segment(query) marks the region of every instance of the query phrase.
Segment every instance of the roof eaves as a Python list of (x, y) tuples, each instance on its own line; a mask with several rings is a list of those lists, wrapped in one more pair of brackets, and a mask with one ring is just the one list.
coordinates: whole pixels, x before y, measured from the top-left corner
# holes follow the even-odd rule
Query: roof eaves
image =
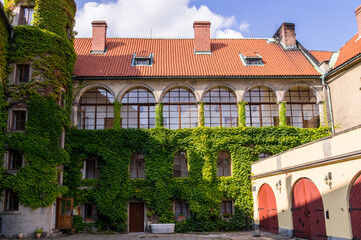
[(328, 77), (333, 74), (337, 72), (347, 66), (359, 60), (361, 60), (361, 53), (359, 53), (359, 54), (352, 58), (342, 64), (331, 70), (324, 75), (325, 78)]

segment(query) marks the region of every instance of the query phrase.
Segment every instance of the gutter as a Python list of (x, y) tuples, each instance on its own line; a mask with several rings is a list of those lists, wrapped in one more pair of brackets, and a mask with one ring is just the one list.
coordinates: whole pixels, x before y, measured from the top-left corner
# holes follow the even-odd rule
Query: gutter
[(329, 108), (330, 115), (331, 127), (332, 134), (334, 134), (335, 133), (333, 117), (332, 102), (331, 100), (330, 89), (329, 85), (325, 82), (325, 78), (327, 74), (321, 76), (322, 86), (324, 86), (326, 89), (327, 93), (327, 97)]
[(73, 75), (72, 78), (74, 80), (126, 80), (147, 79), (317, 79), (320, 77), (318, 76), (265, 76), (161, 76), (141, 77), (137, 76), (131, 77), (108, 77), (100, 76), (102, 77), (83, 76), (79, 76)]

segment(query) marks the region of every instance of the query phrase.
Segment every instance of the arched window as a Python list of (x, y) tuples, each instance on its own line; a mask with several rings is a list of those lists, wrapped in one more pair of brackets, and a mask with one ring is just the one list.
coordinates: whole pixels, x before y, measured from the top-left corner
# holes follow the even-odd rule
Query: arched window
[(217, 160), (217, 176), (231, 176), (231, 158), (229, 152), (225, 151), (222, 151), (218, 153)]
[(286, 103), (287, 101), (286, 110), (287, 110), (286, 115), (290, 122), (291, 126), (303, 128), (314, 128), (319, 127), (320, 120), (319, 119), (319, 112), (316, 98), (312, 91), (308, 88), (299, 86), (300, 87), (293, 87), (286, 93), (285, 97)]
[(78, 129), (105, 129), (113, 127), (113, 116), (114, 118), (113, 106), (114, 98), (110, 92), (103, 88), (97, 87), (91, 89), (87, 91), (81, 96), (78, 109)]
[(274, 126), (278, 124), (279, 114), (279, 108), (277, 103), (277, 99), (274, 92), (266, 87), (260, 86), (251, 89), (245, 94), (244, 101), (249, 102), (246, 106), (246, 125), (249, 126), (261, 127), (266, 126)]
[(185, 89), (178, 87), (167, 92), (163, 100), (164, 105), (163, 110), (164, 126), (170, 129), (189, 128), (193, 127), (197, 127), (198, 123), (198, 112), (197, 107), (196, 100), (193, 94), (189, 91)]
[(122, 99), (121, 103), (122, 103), (121, 113), (122, 123), (122, 128), (151, 128), (155, 127), (155, 99), (151, 92), (147, 90), (139, 88), (136, 88), (126, 93)]
[(174, 158), (173, 175), (173, 177), (188, 177), (188, 169), (186, 152), (184, 151), (179, 151), (175, 154)]
[(204, 121), (205, 121), (204, 125), (210, 127), (224, 126), (225, 127), (237, 127), (238, 112), (237, 107), (237, 102), (236, 98), (231, 90), (218, 87), (207, 92), (203, 100), (204, 104)]
[(130, 162), (130, 168), (129, 166), (130, 174), (130, 178), (145, 178), (145, 160), (143, 154), (138, 153), (134, 153), (131, 155)]

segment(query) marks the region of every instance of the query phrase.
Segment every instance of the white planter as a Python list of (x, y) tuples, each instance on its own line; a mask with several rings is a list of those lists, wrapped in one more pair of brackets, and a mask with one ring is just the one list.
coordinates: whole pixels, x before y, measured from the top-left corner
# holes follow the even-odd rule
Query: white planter
[(151, 229), (152, 233), (174, 233), (175, 224), (173, 223), (165, 223), (163, 224), (151, 224)]

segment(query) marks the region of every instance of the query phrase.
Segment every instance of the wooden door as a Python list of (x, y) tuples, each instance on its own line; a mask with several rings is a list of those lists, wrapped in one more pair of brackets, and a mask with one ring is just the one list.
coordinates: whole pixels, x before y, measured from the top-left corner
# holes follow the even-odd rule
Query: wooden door
[(265, 184), (261, 187), (259, 195), (259, 212), (260, 226), (260, 230), (261, 230), (274, 233), (278, 233), (278, 223), (277, 206), (275, 196), (270, 186), (266, 184)]
[(72, 225), (73, 225), (72, 221), (73, 205), (73, 198), (58, 198), (57, 201), (57, 208), (56, 227), (58, 229), (72, 229)]
[(144, 203), (129, 203), (129, 232), (144, 232)]
[(320, 240), (327, 239), (324, 212), (322, 198), (317, 188), (313, 183), (313, 182), (307, 179), (301, 179), (295, 184), (293, 192), (292, 207), (292, 211), (294, 231), (294, 236), (307, 239)]
[(353, 239), (360, 240), (361, 238), (361, 187), (361, 175), (360, 175), (355, 182), (352, 187), (350, 195), (350, 200), (349, 205), (350, 203), (350, 208), (349, 210), (351, 219), (352, 229)]

